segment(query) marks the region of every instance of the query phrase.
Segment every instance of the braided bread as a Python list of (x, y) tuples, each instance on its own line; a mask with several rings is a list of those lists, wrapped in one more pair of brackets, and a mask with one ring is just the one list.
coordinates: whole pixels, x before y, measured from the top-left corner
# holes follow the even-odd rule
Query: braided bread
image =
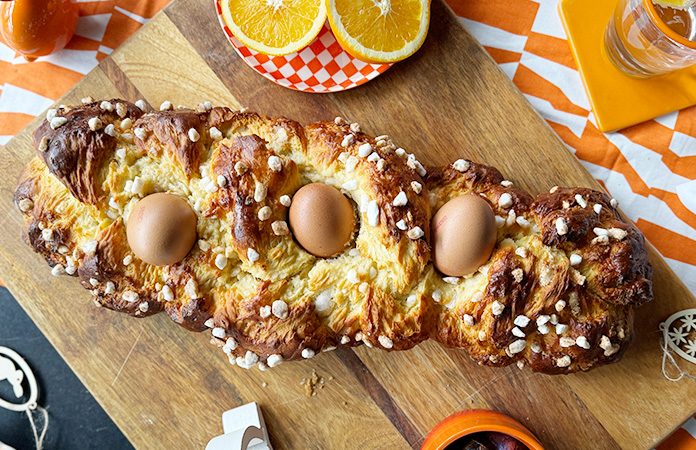
[[(211, 330), (213, 340), (236, 366), (266, 369), (288, 360), (307, 358), (340, 345), (377, 347), (387, 350), (406, 350), (431, 337), (449, 347), (463, 348), (480, 364), (504, 366), (514, 362), (544, 373), (571, 373), (618, 361), (632, 339), (633, 307), (652, 299), (651, 270), (642, 233), (621, 218), (613, 198), (586, 188), (556, 188), (535, 198), (515, 187), (494, 168), (462, 159), (448, 166), (424, 168), (414, 156), (395, 146), (387, 136), (371, 138), (340, 118), (303, 127), (295, 121), (202, 104), (198, 108), (144, 112), (145, 106), (114, 99), (52, 110), (33, 135), (37, 156), (23, 169), (14, 199), (24, 219), (23, 238), (48, 261), (54, 275), (77, 275), (98, 304), (141, 318), (164, 310), (173, 321), (193, 331)], [(448, 201), (466, 193), (483, 197), (494, 210), (498, 236), (491, 256), (476, 272), (462, 277), (446, 277), (431, 264), (430, 223), (433, 214)], [(182, 261), (166, 266), (149, 265), (134, 255), (125, 236), (130, 212), (141, 198), (155, 192), (172, 192), (189, 202), (197, 217), (197, 242)], [(330, 258), (317, 258), (298, 245), (286, 223), (290, 199), (301, 186), (319, 181), (342, 190), (356, 208), (357, 228), (346, 250)]]

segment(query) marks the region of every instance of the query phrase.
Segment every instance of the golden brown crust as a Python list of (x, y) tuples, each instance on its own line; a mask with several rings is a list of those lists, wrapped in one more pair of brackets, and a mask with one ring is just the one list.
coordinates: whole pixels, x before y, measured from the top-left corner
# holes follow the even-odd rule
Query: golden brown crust
[[(238, 253), (246, 255), (249, 249), (259, 249), (268, 247), (267, 241), (274, 236), (271, 224), (278, 220), (287, 220), (287, 208), (280, 203), (280, 197), (294, 193), (301, 185), (296, 165), (292, 160), (284, 161), (279, 158), (280, 169), (276, 172), (270, 168), (268, 162), (270, 158), (277, 155), (265, 145), (265, 141), (256, 135), (246, 135), (234, 139), (228, 144), (220, 144), (212, 155), (211, 169), (214, 176), (224, 178), (224, 185), (215, 193), (210, 206), (203, 214), (224, 217), (231, 213), (230, 222), (232, 242)], [(263, 221), (259, 220), (259, 211), (265, 207), (271, 207), (271, 216)], [(234, 167), (241, 163), (245, 169), (241, 174)], [(267, 255), (263, 254), (258, 262), (263, 265), (266, 261)], [(257, 192), (257, 186), (262, 186), (263, 195)]]
[[(635, 228), (623, 221), (607, 195), (584, 188), (554, 188), (551, 193), (540, 195), (534, 200), (527, 194), (514, 188), (493, 168), (465, 161), (456, 169), (452, 165), (443, 169), (431, 168), (427, 181), (435, 197), (436, 209), (453, 197), (472, 192), (482, 195), (491, 201), (499, 227), (498, 243), (489, 263), (482, 272), (463, 282), (466, 287), (455, 293), (469, 297), (468, 301), (449, 308), (436, 304), (440, 310), (434, 338), (446, 345), (467, 348), (474, 359), (483, 364), (506, 365), (513, 361), (522, 361), (537, 372), (558, 373), (589, 369), (598, 365), (618, 361), (630, 343), (633, 312), (630, 306), (652, 298), (650, 279), (652, 272), (642, 236)], [(606, 242), (593, 242), (596, 227), (625, 230), (627, 234), (615, 231)], [(597, 254), (614, 255), (614, 260), (597, 258)], [(502, 206), (501, 199), (505, 192), (509, 196)], [(493, 303), (503, 311), (494, 313)], [(560, 218), (565, 226), (555, 225)], [(633, 264), (625, 264), (629, 257)]]
[[(186, 110), (187, 111), (161, 111), (148, 114), (144, 116), (137, 122), (136, 127), (135, 143), (138, 151), (159, 157), (164, 151), (176, 159), (189, 181), (193, 174), (198, 173), (201, 155), (204, 149), (203, 142), (199, 139), (195, 142), (190, 139), (189, 134), (190, 130), (194, 130), (200, 135), (203, 130), (203, 124), (208, 114), (204, 112), (200, 113)], [(144, 140), (139, 136), (145, 136)]]
[[(403, 267), (395, 281), (398, 289), (404, 289), (417, 281), (429, 258), (430, 248), (428, 244), (430, 235), (430, 207), (427, 188), (418, 173), (415, 165), (410, 167), (407, 158), (398, 156), (393, 150), (385, 145), (379, 145), (376, 140), (360, 132), (352, 131), (347, 124), (338, 125), (333, 122), (320, 122), (306, 126), (305, 131), (308, 141), (306, 153), (315, 167), (326, 167), (330, 173), (352, 165), (353, 161), (355, 168), (349, 171), (364, 181), (362, 189), (371, 199), (379, 199), (379, 239), (385, 241), (392, 262)], [(400, 192), (404, 192), (408, 202), (402, 206), (394, 206), (394, 200)], [(418, 228), (423, 231), (423, 239), (410, 239), (407, 232)], [(364, 145), (369, 145), (371, 149), (369, 156), (360, 157), (360, 147)], [(419, 183), (423, 190), (417, 194), (412, 187), (412, 182)], [(353, 137), (352, 142), (346, 146), (342, 145), (347, 136)], [(401, 258), (407, 252), (414, 252), (411, 258)], [(404, 231), (397, 226), (398, 221), (403, 221)], [(366, 206), (361, 204), (361, 210)]]
[[(61, 108), (57, 110), (55, 119), (43, 121), (33, 135), (35, 149), (53, 175), (64, 183), (73, 196), (84, 202), (96, 205), (104, 194), (100, 187), (100, 173), (103, 168), (103, 163), (111, 157), (118, 140), (114, 135), (107, 134), (102, 130), (111, 125), (121, 122), (117, 106), (125, 107), (126, 115), (134, 121), (142, 114), (141, 110), (131, 103), (113, 99), (105, 102), (96, 102), (71, 108)], [(98, 119), (99, 126), (90, 126), (89, 121)], [(65, 123), (57, 126), (56, 119), (64, 119)], [(109, 107), (102, 108), (101, 103), (109, 104)]]
[[(620, 305), (639, 305), (652, 299), (652, 288), (651, 284), (652, 268), (648, 260), (644, 237), (636, 227), (622, 220), (620, 213), (612, 204), (612, 200), (607, 194), (583, 188), (560, 188), (551, 193), (545, 193), (538, 196), (532, 208), (543, 237), (544, 244), (556, 246), (568, 252), (575, 252), (593, 266), (586, 276), (590, 279), (589, 284), (603, 300)], [(561, 217), (568, 227), (568, 233), (560, 236), (555, 223)], [(601, 205), (598, 212), (588, 205)], [(587, 206), (579, 204), (578, 199)]]
[[(495, 168), (464, 160), (426, 170), (415, 157), (396, 147), (387, 136), (372, 138), (340, 120), (303, 126), (290, 120), (221, 108), (151, 112), (146, 114), (130, 103), (114, 100), (57, 111), (58, 122), (44, 121), (34, 134), (38, 156), (22, 172), (14, 199), (24, 218), (23, 238), (52, 265), (52, 273), (79, 276), (83, 286), (92, 291), (98, 304), (139, 317), (165, 310), (173, 321), (191, 330), (212, 329), (212, 341), (228, 354), (231, 362), (246, 368), (274, 366), (284, 360), (301, 359), (343, 345), (368, 345), (390, 350), (406, 350), (431, 337), (448, 346), (465, 349), (480, 364), (503, 366), (515, 362), (544, 373), (569, 373), (620, 360), (632, 338), (633, 307), (651, 299), (651, 269), (642, 235), (622, 218), (608, 195), (582, 188), (557, 188), (536, 198), (512, 186)], [(475, 273), (460, 278), (444, 277), (430, 263), (429, 228), (431, 217), (447, 200), (469, 193), (481, 196), (491, 204), (498, 227), (496, 245), (489, 260)], [(187, 200), (198, 216), (198, 242), (182, 261), (167, 267), (152, 267), (131, 254), (124, 227), (137, 200), (153, 192), (172, 192)], [(317, 258), (303, 250), (293, 239), (287, 227), (287, 211), (293, 195), (304, 183), (323, 182), (337, 187), (353, 202), (359, 224), (349, 247), (331, 259)]]

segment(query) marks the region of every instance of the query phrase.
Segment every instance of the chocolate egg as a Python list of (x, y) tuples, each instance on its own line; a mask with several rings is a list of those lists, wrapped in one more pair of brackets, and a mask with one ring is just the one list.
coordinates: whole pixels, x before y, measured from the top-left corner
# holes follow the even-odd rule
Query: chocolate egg
[(289, 212), (289, 223), (296, 240), (307, 252), (320, 257), (330, 257), (343, 250), (350, 240), (355, 228), (355, 215), (350, 201), (337, 189), (325, 184), (316, 183), (303, 186), (293, 197)]
[(438, 210), (432, 220), (431, 229), (432, 256), (435, 267), (445, 275), (458, 277), (466, 275), (475, 271), (489, 259), (496, 241), (497, 231), (494, 213), (489, 203), (478, 195), (462, 195), (449, 201)]
[(127, 226), (127, 240), (134, 254), (146, 263), (159, 266), (174, 264), (186, 256), (196, 240), (196, 215), (186, 200), (177, 195), (165, 193), (156, 193), (147, 196), (138, 202), (133, 209), (128, 219)]

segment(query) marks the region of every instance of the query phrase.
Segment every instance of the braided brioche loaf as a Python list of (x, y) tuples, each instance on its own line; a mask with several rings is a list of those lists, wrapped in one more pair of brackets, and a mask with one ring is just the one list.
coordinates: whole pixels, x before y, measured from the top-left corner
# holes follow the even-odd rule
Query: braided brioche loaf
[[(339, 118), (303, 127), (294, 121), (203, 104), (196, 109), (166, 110), (144, 113), (145, 105), (116, 100), (97, 102), (86, 99), (84, 105), (53, 110), (33, 135), (37, 156), (24, 169), (13, 199), (24, 217), (23, 238), (50, 263), (53, 275), (77, 275), (99, 305), (141, 317), (165, 310), (173, 321), (193, 331), (211, 330), (214, 342), (239, 366), (266, 369), (284, 361), (305, 358), (340, 345), (368, 345), (390, 350), (405, 350), (430, 337), (449, 347), (465, 348), (479, 364), (504, 366), (514, 362), (544, 373), (569, 373), (620, 360), (632, 338), (633, 307), (652, 299), (651, 268), (641, 232), (621, 219), (614, 200), (605, 194), (584, 188), (555, 188), (534, 198), (505, 180), (495, 168), (460, 159), (449, 166), (425, 169), (415, 157), (394, 146), (387, 136), (369, 137)], [(497, 237), (492, 256), (475, 273), (459, 278), (442, 276), (430, 263), (430, 222), (434, 213), (450, 199), (469, 192), (487, 199), (496, 215)], [(197, 243), (182, 261), (168, 266), (151, 266), (133, 255), (126, 238), (126, 222), (139, 199), (154, 192), (172, 192), (187, 200), (197, 215)], [(318, 258), (304, 251), (293, 238), (286, 221), (291, 198), (300, 187), (313, 181), (335, 186), (354, 202), (358, 224), (350, 245), (333, 258)], [(406, 203), (393, 200), (405, 192)]]

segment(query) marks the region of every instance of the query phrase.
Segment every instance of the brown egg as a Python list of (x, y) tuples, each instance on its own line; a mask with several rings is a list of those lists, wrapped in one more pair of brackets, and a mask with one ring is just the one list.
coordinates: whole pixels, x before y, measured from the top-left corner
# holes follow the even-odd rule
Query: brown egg
[(156, 193), (147, 196), (138, 202), (131, 212), (127, 224), (127, 240), (134, 254), (146, 263), (159, 266), (174, 264), (185, 257), (195, 242), (197, 236), (196, 225), (197, 219), (194, 212), (186, 200), (177, 195), (165, 193)]
[(322, 183), (315, 183), (304, 186), (298, 190), (293, 197), (289, 212), (289, 223), (295, 238), (304, 249), (315, 256), (330, 257), (343, 250), (350, 240), (355, 227), (355, 215), (351, 203), (338, 189)]
[(475, 271), (489, 259), (496, 241), (497, 231), (494, 213), (489, 203), (478, 195), (462, 195), (449, 201), (438, 210), (432, 220), (431, 229), (432, 256), (435, 267), (445, 275), (458, 277), (466, 275)]

